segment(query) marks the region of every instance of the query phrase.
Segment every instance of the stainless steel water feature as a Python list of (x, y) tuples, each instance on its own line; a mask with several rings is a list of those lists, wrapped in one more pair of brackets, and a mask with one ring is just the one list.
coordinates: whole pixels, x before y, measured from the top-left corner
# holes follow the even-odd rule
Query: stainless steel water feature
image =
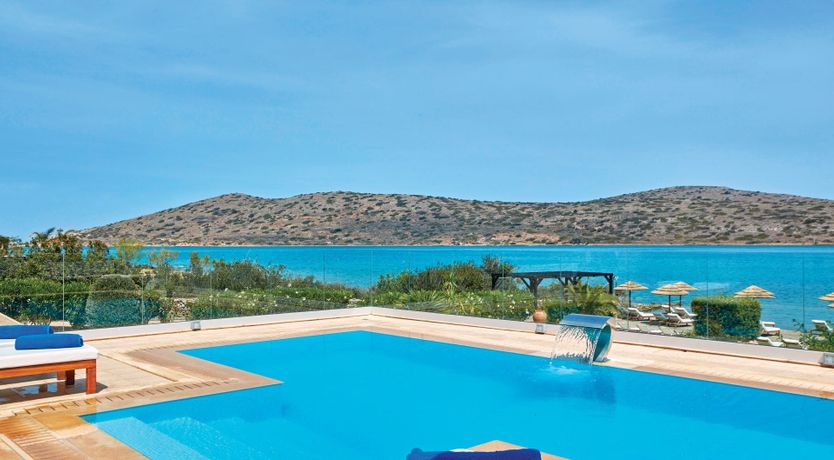
[(551, 359), (569, 359), (588, 363), (604, 361), (611, 344), (612, 333), (609, 321), (611, 317), (581, 314), (569, 314), (563, 318), (559, 324), (555, 326), (555, 341), (553, 351), (551, 355)]

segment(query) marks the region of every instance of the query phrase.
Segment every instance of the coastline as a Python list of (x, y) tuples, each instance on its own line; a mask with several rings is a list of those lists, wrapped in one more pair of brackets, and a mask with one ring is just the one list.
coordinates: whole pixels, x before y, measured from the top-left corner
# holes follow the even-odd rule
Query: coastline
[(756, 248), (779, 247), (814, 248), (812, 247), (834, 248), (834, 244), (809, 244), (785, 243), (747, 244), (700, 243), (684, 244), (642, 243), (592, 244), (473, 244), (399, 244), (395, 245), (381, 244), (374, 245), (368, 244), (355, 245), (347, 244), (279, 244), (270, 245), (248, 244), (199, 244), (187, 243), (165, 244), (140, 242), (146, 247), (163, 247), (246, 248), (325, 248), (329, 247), (340, 248), (396, 248), (400, 247), (411, 248), (485, 248), (489, 247), (502, 248), (580, 248), (584, 247), (637, 248), (649, 247), (670, 248), (702, 247), (707, 248), (717, 247), (722, 248)]

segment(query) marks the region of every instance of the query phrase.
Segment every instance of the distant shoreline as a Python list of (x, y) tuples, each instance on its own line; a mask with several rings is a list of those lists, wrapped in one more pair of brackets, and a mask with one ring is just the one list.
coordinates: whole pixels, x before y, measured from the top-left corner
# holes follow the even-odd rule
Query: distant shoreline
[(705, 244), (701, 243), (683, 244), (643, 243), (603, 244), (570, 244), (548, 245), (525, 245), (521, 244), (497, 245), (459, 244), (455, 245), (431, 244), (367, 245), (317, 244), (279, 245), (235, 244), (170, 244), (148, 243), (141, 242), (146, 247), (157, 247), (234, 248), (325, 248), (329, 247), (340, 248), (372, 248), (389, 247), (394, 248), (398, 247), (415, 248), (487, 248), (491, 247), (500, 248), (556, 248), (565, 247), (569, 248), (590, 247), (666, 247), (670, 248), (681, 247), (723, 247), (746, 248), (781, 247), (796, 247), (800, 248), (811, 247), (834, 247), (834, 244), (807, 244), (785, 243), (751, 244)]

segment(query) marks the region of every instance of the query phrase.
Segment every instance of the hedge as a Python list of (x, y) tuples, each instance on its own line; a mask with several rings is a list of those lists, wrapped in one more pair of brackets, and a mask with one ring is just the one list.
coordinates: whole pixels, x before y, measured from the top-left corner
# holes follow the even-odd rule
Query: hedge
[(93, 283), (86, 307), (86, 326), (94, 328), (144, 324), (148, 323), (150, 319), (160, 315), (160, 301), (158, 295), (150, 291), (143, 293), (130, 276), (120, 275), (104, 275)]
[(34, 278), (0, 280), (0, 312), (22, 323), (30, 323), (47, 324), (52, 321), (66, 319), (75, 327), (81, 327), (84, 322), (85, 307), (89, 286), (82, 282), (69, 282), (62, 288), (61, 282)]
[(697, 315), (694, 326), (696, 335), (712, 337), (727, 337), (751, 339), (759, 335), (761, 312), (759, 300), (747, 298), (736, 298), (728, 296), (711, 296), (709, 297), (700, 297), (692, 299), (692, 311)]

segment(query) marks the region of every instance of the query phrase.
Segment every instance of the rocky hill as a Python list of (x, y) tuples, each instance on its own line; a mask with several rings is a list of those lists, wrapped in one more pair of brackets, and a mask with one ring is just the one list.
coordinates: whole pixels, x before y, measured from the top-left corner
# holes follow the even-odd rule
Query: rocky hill
[(563, 203), (535, 203), (464, 200), (429, 196), (335, 192), (306, 194), (285, 198), (268, 199), (242, 194), (228, 194), (80, 232), (86, 239), (101, 239), (111, 243), (121, 239), (136, 239), (148, 244), (171, 245), (186, 244), (207, 245), (388, 245), (517, 244), (834, 244), (834, 201), (787, 195), (742, 191), (718, 187), (672, 187), (583, 202)]

